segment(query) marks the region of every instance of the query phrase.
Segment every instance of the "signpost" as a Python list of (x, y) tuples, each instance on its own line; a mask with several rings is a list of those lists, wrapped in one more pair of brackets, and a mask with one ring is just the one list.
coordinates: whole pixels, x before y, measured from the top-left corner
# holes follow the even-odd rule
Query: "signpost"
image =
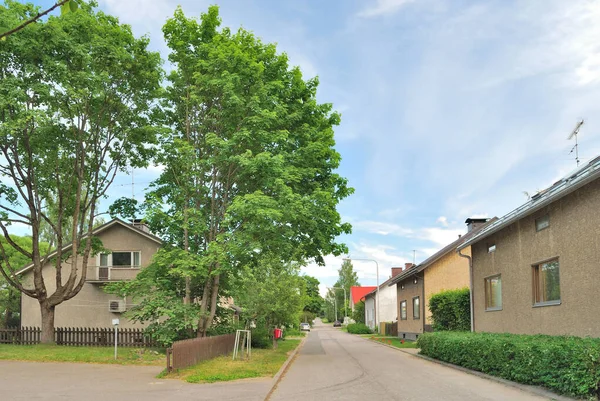
[(117, 332), (119, 323), (119, 319), (118, 318), (116, 319), (112, 319), (112, 323), (114, 327), (114, 359), (117, 360)]

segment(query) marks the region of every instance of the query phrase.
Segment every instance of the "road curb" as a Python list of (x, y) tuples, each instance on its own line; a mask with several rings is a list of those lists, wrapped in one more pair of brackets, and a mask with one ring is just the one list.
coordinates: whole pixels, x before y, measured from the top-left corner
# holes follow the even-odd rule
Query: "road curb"
[(308, 336), (307, 334), (301, 341), (294, 351), (293, 351), (273, 378), (273, 383), (271, 388), (265, 397), (264, 401), (268, 401), (276, 389), (279, 383), (282, 379), (284, 375), (293, 361), (296, 357), (299, 351), (303, 346)]
[(376, 344), (385, 346), (412, 356), (447, 367), (485, 379), (509, 386), (526, 392), (553, 400), (560, 401), (577, 401), (577, 399), (557, 394), (541, 387), (522, 384), (483, 373), (438, 360), (416, 353), (407, 350), (412, 348), (404, 349), (395, 347), (387, 344), (372, 340), (368, 338), (359, 337), (363, 339)]

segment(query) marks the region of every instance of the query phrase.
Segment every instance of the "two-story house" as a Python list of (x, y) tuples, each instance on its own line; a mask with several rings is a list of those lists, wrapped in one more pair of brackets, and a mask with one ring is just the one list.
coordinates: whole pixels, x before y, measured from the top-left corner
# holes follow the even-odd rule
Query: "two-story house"
[[(161, 240), (150, 233), (146, 226), (140, 222), (128, 223), (119, 219), (115, 219), (93, 230), (93, 236), (99, 238), (104, 248), (112, 252), (90, 256), (88, 261), (86, 281), (80, 292), (73, 298), (58, 305), (55, 314), (55, 327), (110, 327), (113, 318), (120, 318), (120, 328), (143, 327), (128, 320), (121, 316), (131, 305), (133, 301), (103, 292), (103, 286), (111, 282), (132, 279), (148, 264), (161, 245)], [(21, 304), (21, 327), (41, 327), (41, 314), (38, 300), (22, 295)], [(42, 270), (49, 294), (55, 291), (55, 277), (53, 263), (47, 263)], [(22, 275), (25, 287), (33, 288), (33, 264), (23, 268), (18, 274)], [(63, 266), (63, 281), (67, 280), (71, 268), (66, 262)], [(63, 248), (65, 252), (70, 249), (70, 245)]]

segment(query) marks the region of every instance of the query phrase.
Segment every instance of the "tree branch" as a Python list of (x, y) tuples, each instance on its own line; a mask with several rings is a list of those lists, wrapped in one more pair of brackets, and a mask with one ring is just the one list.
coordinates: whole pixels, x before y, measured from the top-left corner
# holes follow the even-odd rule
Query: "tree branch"
[(32, 23), (37, 21), (37, 20), (53, 11), (55, 9), (65, 4), (71, 0), (63, 0), (56, 3), (51, 7), (43, 12), (39, 13), (34, 17), (26, 21), (20, 25), (13, 29), (4, 33), (0, 34), (0, 40), (6, 37), (23, 29), (28, 25)]

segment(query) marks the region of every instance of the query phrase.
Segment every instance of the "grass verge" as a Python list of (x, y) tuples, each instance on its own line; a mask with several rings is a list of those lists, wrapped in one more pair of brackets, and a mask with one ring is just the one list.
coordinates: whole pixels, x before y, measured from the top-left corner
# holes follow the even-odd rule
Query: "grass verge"
[(201, 362), (195, 366), (167, 374), (162, 374), (158, 377), (165, 378), (174, 378), (184, 380), (190, 383), (211, 383), (221, 381), (228, 381), (248, 378), (267, 377), (273, 377), (287, 359), (289, 355), (299, 344), (301, 340), (286, 340), (280, 342), (277, 349), (252, 349), (252, 356), (250, 360), (239, 360), (233, 361), (230, 356), (224, 356)]
[(402, 340), (396, 337), (389, 337), (367, 336), (367, 338), (373, 341), (377, 341), (387, 345), (390, 345), (399, 348), (418, 348), (417, 342), (413, 341)]
[(46, 362), (64, 362), (87, 363), (115, 364), (126, 365), (163, 365), (165, 362), (165, 357), (164, 350), (152, 349), (143, 349), (119, 348), (117, 361), (114, 358), (114, 348), (110, 347), (75, 347), (51, 345), (22, 345), (0, 344), (0, 360), (12, 360)]

